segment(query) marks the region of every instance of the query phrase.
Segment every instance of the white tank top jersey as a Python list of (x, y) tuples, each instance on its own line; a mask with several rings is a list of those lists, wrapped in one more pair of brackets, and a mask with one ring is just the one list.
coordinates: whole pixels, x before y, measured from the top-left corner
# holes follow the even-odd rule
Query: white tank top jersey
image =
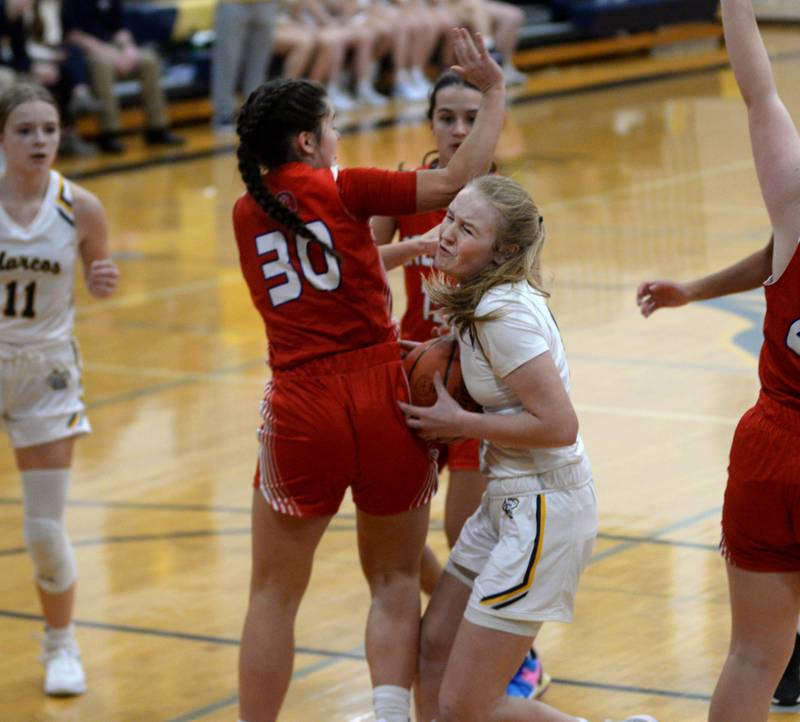
[[(566, 390), (570, 391), (569, 370), (560, 333), (544, 297), (524, 281), (496, 286), (486, 293), (478, 304), (477, 316), (496, 313), (497, 319), (477, 324), (477, 343), (467, 336), (459, 338), (463, 377), (470, 394), (490, 414), (512, 413), (524, 410), (520, 400), (502, 379), (528, 361), (546, 352), (550, 353)], [(524, 477), (545, 473), (585, 460), (583, 443), (579, 436), (575, 443), (567, 447), (517, 449), (484, 440), (481, 451), (482, 473), (490, 480)]]
[(44, 346), (69, 340), (72, 336), (74, 319), (74, 277), (79, 245), (76, 227), (73, 196), (70, 184), (59, 173), (51, 170), (48, 186), (41, 206), (33, 222), (26, 228), (19, 227), (0, 204), (0, 343), (12, 346)]

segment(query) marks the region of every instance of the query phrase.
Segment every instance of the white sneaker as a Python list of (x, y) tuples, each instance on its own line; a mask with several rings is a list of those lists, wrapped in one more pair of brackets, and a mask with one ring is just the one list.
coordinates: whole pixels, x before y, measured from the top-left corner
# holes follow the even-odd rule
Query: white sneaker
[(47, 639), (45, 641), (42, 659), (45, 667), (44, 693), (51, 696), (69, 696), (83, 694), (87, 690), (84, 670), (82, 666), (79, 649), (75, 642), (48, 649)]
[(620, 722), (658, 722), (655, 718), (649, 715), (634, 715), (626, 718)]
[(327, 91), (328, 96), (335, 109), (338, 111), (346, 111), (351, 110), (356, 107), (357, 104), (354, 98), (350, 96), (347, 92), (336, 86), (330, 86)]
[(420, 68), (413, 68), (411, 71), (411, 81), (413, 85), (421, 94), (421, 98), (426, 98), (432, 89), (432, 85)]
[(388, 98), (385, 96), (379, 93), (371, 86), (365, 83), (359, 87), (356, 99), (359, 103), (375, 107), (385, 107), (388, 103)]
[(415, 102), (424, 99), (428, 92), (422, 92), (420, 88), (412, 85), (408, 82), (396, 82), (393, 91), (393, 97), (397, 100)]
[(505, 81), (508, 86), (524, 84), (527, 80), (527, 75), (518, 70), (512, 65), (505, 65), (503, 71)]

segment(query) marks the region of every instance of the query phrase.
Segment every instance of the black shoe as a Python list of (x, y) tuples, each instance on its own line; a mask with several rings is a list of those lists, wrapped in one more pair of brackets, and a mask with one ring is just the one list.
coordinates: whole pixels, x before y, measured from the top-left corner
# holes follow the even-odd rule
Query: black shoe
[(100, 137), (99, 146), (102, 152), (109, 154), (118, 155), (125, 152), (125, 147), (115, 134), (105, 134)]
[(160, 128), (158, 129), (147, 129), (145, 132), (145, 140), (147, 144), (154, 145), (181, 146), (186, 142), (185, 138), (174, 133), (169, 128)]
[(800, 705), (800, 633), (795, 637), (795, 645), (792, 655), (773, 696), (773, 709), (784, 709)]
[(74, 129), (70, 128), (63, 130), (59, 147), (59, 155), (62, 157), (91, 157), (97, 155), (98, 150), (95, 145), (84, 140), (76, 133)]

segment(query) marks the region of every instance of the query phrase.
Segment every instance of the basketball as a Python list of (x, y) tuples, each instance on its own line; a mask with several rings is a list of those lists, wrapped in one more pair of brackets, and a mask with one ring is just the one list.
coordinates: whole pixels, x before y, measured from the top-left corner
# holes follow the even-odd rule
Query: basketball
[(463, 407), (472, 411), (479, 411), (480, 407), (470, 396), (463, 381), (461, 373), (459, 347), (456, 338), (450, 335), (429, 339), (410, 351), (404, 360), (404, 368), (408, 379), (412, 404), (419, 406), (431, 406), (435, 404), (437, 397), (434, 381), (434, 375), (438, 371), (445, 386), (453, 398)]

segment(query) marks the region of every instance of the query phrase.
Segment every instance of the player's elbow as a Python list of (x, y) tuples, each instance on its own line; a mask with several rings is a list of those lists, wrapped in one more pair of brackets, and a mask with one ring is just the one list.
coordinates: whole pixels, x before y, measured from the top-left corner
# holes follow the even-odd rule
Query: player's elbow
[(552, 447), (558, 447), (571, 446), (576, 442), (578, 437), (579, 425), (577, 417), (573, 410), (569, 408), (569, 412), (561, 415), (557, 423), (552, 426)]

